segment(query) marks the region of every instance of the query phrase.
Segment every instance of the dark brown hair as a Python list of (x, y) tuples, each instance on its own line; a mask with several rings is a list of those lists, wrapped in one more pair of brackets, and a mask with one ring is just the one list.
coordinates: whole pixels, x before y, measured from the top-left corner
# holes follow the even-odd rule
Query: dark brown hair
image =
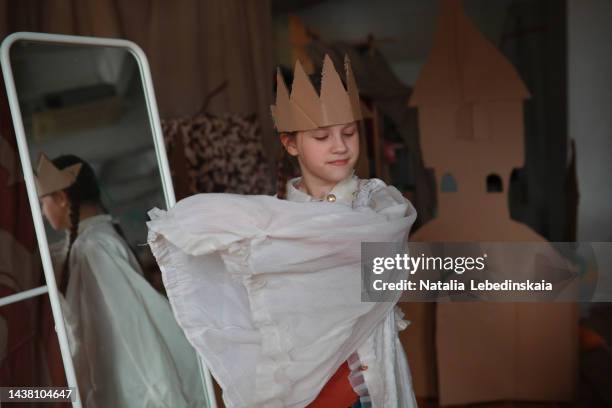
[(100, 192), (97, 180), (94, 172), (92, 168), (88, 163), (76, 156), (72, 155), (63, 155), (52, 160), (53, 164), (60, 170), (79, 163), (81, 164), (81, 168), (75, 182), (70, 186), (64, 190), (69, 200), (70, 204), (69, 216), (71, 225), (70, 228), (68, 253), (64, 262), (62, 276), (59, 287), (59, 290), (65, 295), (69, 278), (69, 259), (72, 248), (78, 234), (80, 215), (80, 208), (83, 203), (100, 204)]
[[(287, 190), (286, 186), (288, 181), (289, 180), (300, 175), (299, 166), (296, 159), (290, 155), (281, 143), (277, 161), (277, 179), (276, 184), (277, 198), (282, 199), (287, 199)], [(290, 137), (295, 138), (297, 133), (298, 132), (284, 132)]]
[[(67, 289), (70, 275), (69, 264), (69, 259), (73, 245), (77, 238), (80, 219), (80, 209), (82, 204), (91, 204), (96, 205), (101, 209), (103, 213), (109, 214), (107, 209), (102, 202), (99, 185), (97, 178), (92, 167), (84, 160), (74, 155), (63, 155), (52, 160), (53, 164), (60, 170), (78, 163), (82, 164), (81, 169), (74, 183), (66, 189), (62, 190), (66, 193), (70, 202), (70, 210), (69, 214), (71, 226), (70, 225), (69, 244), (68, 251), (64, 263), (62, 276), (59, 288), (64, 295)], [(122, 229), (118, 224), (112, 223), (113, 228), (118, 235), (123, 239), (138, 264), (142, 267), (134, 249), (130, 246)]]

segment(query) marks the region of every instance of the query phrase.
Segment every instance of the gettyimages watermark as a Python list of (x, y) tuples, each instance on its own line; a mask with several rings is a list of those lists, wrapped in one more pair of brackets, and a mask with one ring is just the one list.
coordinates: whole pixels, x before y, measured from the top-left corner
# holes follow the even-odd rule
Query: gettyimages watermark
[(402, 246), (396, 243), (362, 243), (361, 299), (368, 302), (401, 301), (437, 302), (444, 301), (535, 302), (612, 302), (612, 243), (606, 242), (497, 242), (451, 243), (412, 243)]

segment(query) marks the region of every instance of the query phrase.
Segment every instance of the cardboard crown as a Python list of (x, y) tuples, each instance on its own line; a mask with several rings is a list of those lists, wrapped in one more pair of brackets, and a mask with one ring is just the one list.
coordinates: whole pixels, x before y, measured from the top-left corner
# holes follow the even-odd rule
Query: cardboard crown
[(78, 163), (61, 170), (56, 167), (44, 154), (41, 154), (38, 161), (37, 169), (35, 179), (39, 197), (59, 191), (69, 187), (75, 182), (82, 166), (82, 163)]
[(354, 77), (348, 57), (345, 57), (345, 66), (347, 90), (344, 86), (329, 55), (325, 55), (323, 65), (320, 95), (318, 94), (309, 78), (305, 72), (299, 60), (296, 61), (292, 86), (292, 90), (290, 95), (281, 73), (277, 71), (276, 105), (270, 106), (276, 129), (280, 132), (288, 132), (310, 130), (333, 125), (349, 123), (363, 118), (357, 86)]

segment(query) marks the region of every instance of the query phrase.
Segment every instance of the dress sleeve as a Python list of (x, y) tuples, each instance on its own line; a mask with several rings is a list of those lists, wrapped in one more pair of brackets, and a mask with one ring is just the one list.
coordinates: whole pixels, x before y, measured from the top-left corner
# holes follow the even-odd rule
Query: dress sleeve
[(160, 235), (183, 251), (194, 256), (203, 255), (228, 248), (231, 244), (247, 239), (253, 239), (263, 234), (261, 227), (271, 222), (266, 216), (267, 212), (262, 209), (253, 208), (247, 209), (239, 196), (230, 194), (199, 194), (180, 201), (170, 210), (166, 211), (155, 208), (149, 212), (150, 220), (147, 224), (149, 231), (149, 241)]

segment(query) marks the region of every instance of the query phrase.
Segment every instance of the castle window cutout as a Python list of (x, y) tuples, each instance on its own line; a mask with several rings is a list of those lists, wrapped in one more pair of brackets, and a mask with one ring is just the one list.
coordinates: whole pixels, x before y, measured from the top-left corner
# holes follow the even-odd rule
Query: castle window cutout
[(445, 173), (442, 177), (441, 182), (441, 192), (457, 192), (458, 188), (457, 183), (454, 177), (449, 173)]
[(503, 185), (502, 180), (500, 176), (496, 174), (491, 174), (487, 176), (486, 181), (486, 191), (490, 193), (494, 193), (503, 192)]

